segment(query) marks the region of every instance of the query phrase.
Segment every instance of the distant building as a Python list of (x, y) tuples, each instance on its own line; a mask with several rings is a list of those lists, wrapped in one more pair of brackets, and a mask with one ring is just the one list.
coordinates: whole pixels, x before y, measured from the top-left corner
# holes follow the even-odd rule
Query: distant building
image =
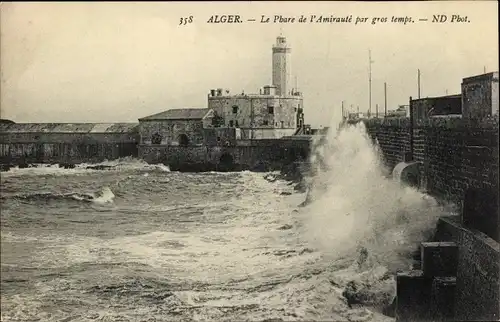
[(137, 123), (26, 123), (0, 122), (0, 164), (49, 163), (56, 163), (65, 162), (69, 163), (92, 162), (108, 160), (129, 156), (138, 156), (137, 148), (138, 134)]
[(364, 113), (360, 112), (352, 112), (348, 113), (348, 120), (356, 120), (361, 119), (365, 117)]
[(466, 118), (482, 118), (487, 116), (498, 115), (499, 109), (498, 72), (493, 72), (472, 77), (464, 78), (462, 82), (462, 95), (463, 117)]
[(498, 72), (489, 73), (465, 78), (462, 81), (462, 94), (416, 99), (410, 101), (411, 108), (414, 114), (415, 121), (429, 118), (446, 117), (460, 117), (471, 119), (479, 119), (490, 116), (498, 115)]
[(419, 120), (426, 119), (432, 117), (455, 115), (462, 115), (462, 97), (461, 93), (456, 95), (452, 95), (437, 97), (423, 98), (411, 100), (410, 104), (414, 114), (414, 119)]
[(389, 110), (387, 111), (387, 115), (384, 116), (386, 117), (408, 117), (409, 115), (409, 106), (407, 105), (401, 105), (395, 110)]
[(232, 95), (220, 88), (211, 90), (208, 96), (208, 108), (213, 110), (224, 119), (224, 127), (231, 127), (240, 128), (242, 139), (259, 139), (278, 138), (295, 134), (304, 124), (303, 101), (302, 93), (291, 87), (291, 49), (286, 42), (286, 37), (279, 36), (272, 50), (272, 85), (263, 86), (259, 94), (240, 94)]
[(185, 146), (202, 144), (204, 140), (204, 122), (207, 126), (211, 126), (214, 119), (213, 111), (206, 108), (187, 108), (183, 109), (173, 109), (152, 115), (139, 119), (140, 144), (155, 145), (176, 145)]

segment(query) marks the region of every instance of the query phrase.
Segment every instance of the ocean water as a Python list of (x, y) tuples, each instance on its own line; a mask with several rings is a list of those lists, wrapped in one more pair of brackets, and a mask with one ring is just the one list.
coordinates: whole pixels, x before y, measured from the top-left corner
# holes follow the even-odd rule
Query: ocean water
[[(106, 170), (86, 170), (84, 165), (71, 170), (49, 165), (1, 172), (1, 321), (272, 321), (394, 321), (381, 310), (393, 301), (395, 294), (394, 272), (410, 268), (412, 261), (410, 254), (435, 224), (437, 217), (447, 211), (430, 198), (415, 190), (403, 187), (384, 177), (377, 150), (361, 126), (331, 131), (326, 144), (316, 147), (312, 162), (316, 164), (320, 158), (325, 165), (314, 178), (307, 179), (311, 187), (307, 193), (297, 193), (291, 183), (281, 180), (268, 180), (277, 173), (173, 173), (164, 165), (148, 165), (138, 160), (126, 159), (103, 163), (113, 167)], [(313, 201), (302, 207), (298, 206), (307, 198)]]

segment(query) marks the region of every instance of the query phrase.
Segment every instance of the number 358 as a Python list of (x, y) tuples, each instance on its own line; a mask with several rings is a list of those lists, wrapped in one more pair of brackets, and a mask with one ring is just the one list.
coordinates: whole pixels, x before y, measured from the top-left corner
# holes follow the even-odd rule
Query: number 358
[(185, 25), (189, 23), (192, 23), (193, 21), (193, 16), (188, 16), (190, 17), (181, 17), (180, 20), (179, 25)]

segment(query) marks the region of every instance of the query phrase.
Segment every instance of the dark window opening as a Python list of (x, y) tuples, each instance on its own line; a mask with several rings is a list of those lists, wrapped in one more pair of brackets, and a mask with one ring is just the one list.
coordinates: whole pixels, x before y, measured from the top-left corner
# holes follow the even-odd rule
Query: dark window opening
[(189, 139), (187, 135), (185, 134), (180, 134), (178, 138), (178, 142), (180, 146), (187, 146), (189, 143)]
[(219, 162), (217, 166), (217, 170), (220, 171), (232, 171), (234, 168), (234, 159), (232, 155), (227, 153), (225, 153), (220, 157)]
[(275, 126), (278, 126), (278, 123), (276, 121)]
[(158, 133), (154, 133), (156, 134), (153, 134), (151, 142), (153, 144), (161, 144), (162, 140), (162, 135)]
[(231, 119), (229, 122), (229, 127), (233, 127), (234, 123), (233, 119), (232, 121)]
[(274, 107), (272, 106), (268, 106), (268, 113), (270, 114), (274, 114)]
[(218, 135), (217, 140), (218, 143), (219, 141), (220, 143), (221, 139)]
[(265, 126), (269, 125), (268, 121), (266, 120), (265, 120), (263, 121), (263, 125), (267, 125)]
[(281, 128), (284, 128), (284, 121), (280, 121), (281, 125)]
[(217, 115), (215, 115), (212, 119), (212, 125), (215, 127), (220, 127), (224, 125), (224, 119), (221, 117)]
[(238, 120), (236, 120), (235, 123), (235, 127), (239, 127)]
[(232, 106), (232, 112), (233, 114), (237, 114), (238, 112), (238, 106)]

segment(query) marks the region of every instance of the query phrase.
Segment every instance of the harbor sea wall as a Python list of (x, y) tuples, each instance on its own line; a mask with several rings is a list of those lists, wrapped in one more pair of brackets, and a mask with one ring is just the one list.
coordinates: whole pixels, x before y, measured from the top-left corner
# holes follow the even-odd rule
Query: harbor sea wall
[(0, 164), (11, 166), (15, 165), (20, 166), (36, 163), (46, 163), (75, 164), (87, 162), (97, 162), (130, 156), (137, 157), (138, 153), (137, 145), (138, 139), (137, 124), (131, 123), (98, 124), (94, 123), (72, 124), (46, 123), (41, 124), (31, 123), (27, 124), (17, 123), (5, 123), (0, 125)]
[(473, 121), (465, 119), (452, 117), (441, 117), (418, 121), (412, 125), (409, 118), (383, 119), (372, 119), (364, 121), (368, 132), (374, 141), (378, 143), (388, 170), (392, 171), (395, 165), (404, 161), (414, 161), (419, 162), (419, 187), (435, 197), (460, 203), (463, 198), (466, 189), (472, 187), (498, 189), (498, 117)]
[(416, 120), (408, 118), (380, 119), (369, 119), (363, 121), (371, 138), (378, 143), (389, 174), (398, 163), (413, 164), (418, 170), (417, 187), (440, 200), (455, 203), (460, 215), (439, 219), (434, 240), (429, 243), (423, 242), (421, 246), (421, 268), (398, 274), (397, 281), (398, 295), (396, 309), (396, 321), (463, 320), (500, 320), (500, 214), (498, 204), (499, 137), (498, 126), (498, 115), (476, 119), (464, 118), (450, 115)]
[(289, 137), (291, 138), (273, 139), (249, 140), (237, 140), (228, 144), (204, 145), (178, 146), (154, 145), (139, 145), (139, 156), (149, 163), (160, 163), (167, 164), (172, 170), (191, 171), (229, 171), (244, 170), (263, 171), (280, 170), (284, 166), (291, 163), (308, 159), (311, 147), (311, 137)]

